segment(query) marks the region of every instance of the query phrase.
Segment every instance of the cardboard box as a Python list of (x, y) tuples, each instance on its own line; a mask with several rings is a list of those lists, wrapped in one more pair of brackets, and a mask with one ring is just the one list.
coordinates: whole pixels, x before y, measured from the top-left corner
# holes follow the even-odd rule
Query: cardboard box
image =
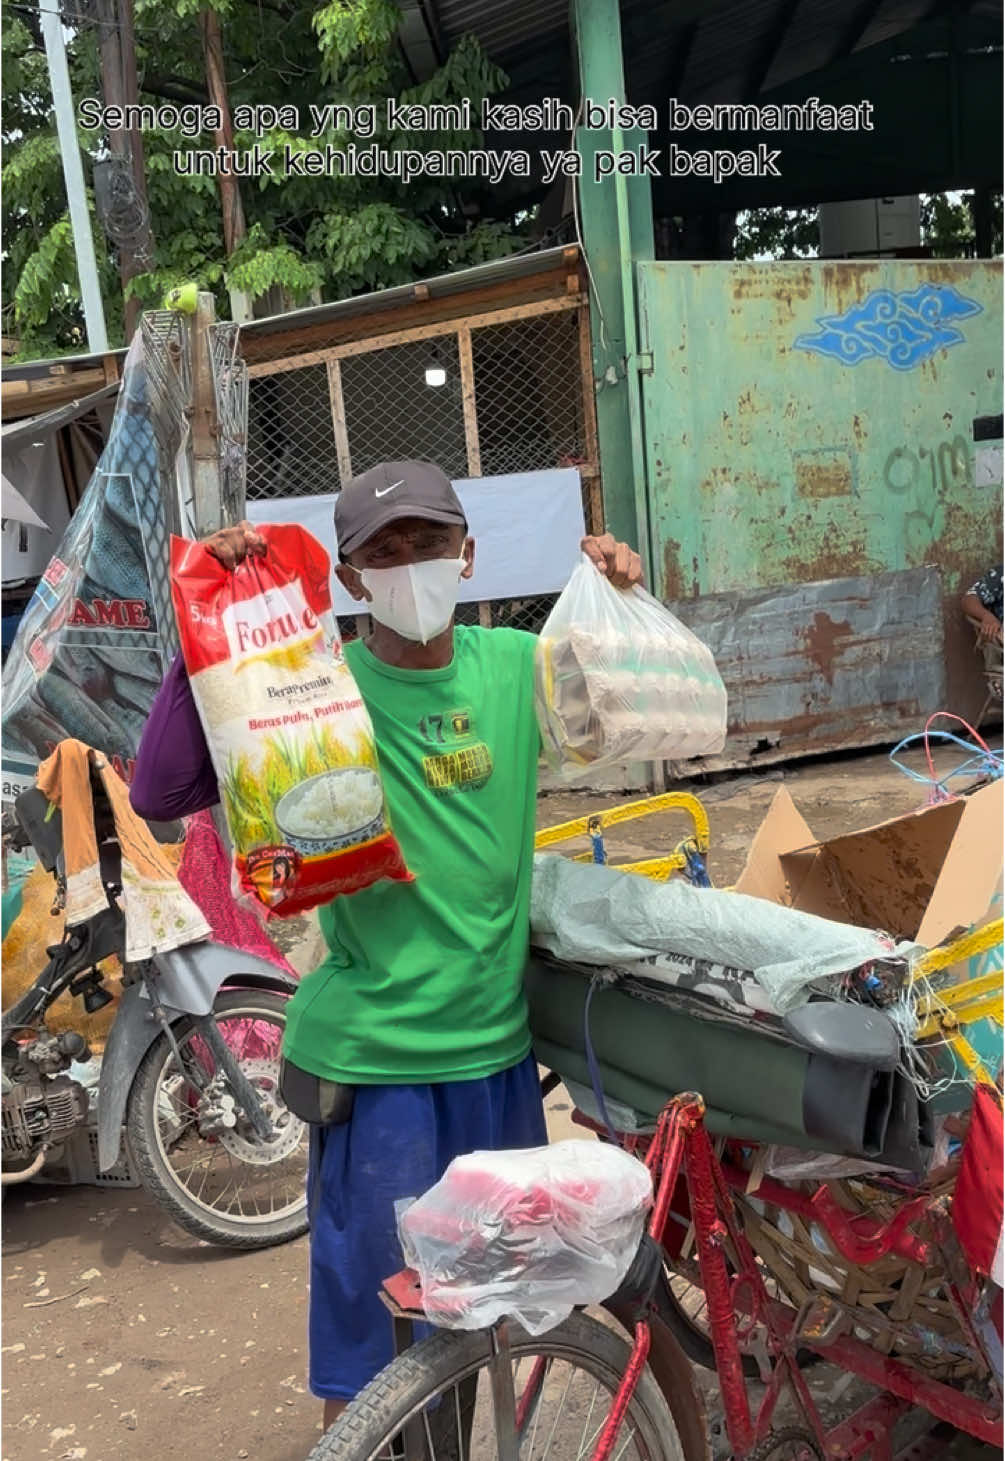
[[(877, 929), (930, 949), (1002, 917), (1003, 826), (1005, 782), (998, 781), (964, 798), (934, 805), (867, 828), (817, 842), (786, 789), (779, 789), (756, 835), (735, 890), (842, 922)], [(994, 1073), (1002, 1063), (1001, 1014), (997, 1020), (985, 1019), (963, 1026), (968, 1039), (987, 1068)], [(946, 970), (946, 982), (964, 982), (1003, 970), (1003, 948), (1000, 942)], [(956, 1109), (960, 1091), (937, 1103), (939, 1108)]]
[(841, 922), (878, 929), (931, 948), (968, 929), (980, 927), (1001, 915), (1002, 898), (1004, 782), (998, 781), (964, 798), (937, 804), (876, 825), (818, 841), (785, 788), (779, 789), (754, 839), (735, 890)]

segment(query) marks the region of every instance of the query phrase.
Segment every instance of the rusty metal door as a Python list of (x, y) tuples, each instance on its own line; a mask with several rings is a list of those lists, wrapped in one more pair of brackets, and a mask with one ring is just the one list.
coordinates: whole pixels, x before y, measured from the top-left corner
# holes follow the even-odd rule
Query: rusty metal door
[[(831, 679), (817, 675), (807, 715), (815, 722), (812, 749), (877, 742), (914, 725), (946, 695), (955, 710), (973, 703), (979, 679), (971, 645), (962, 637), (957, 597), (977, 574), (1000, 557), (1001, 441), (975, 441), (974, 420), (1001, 414), (1001, 267), (985, 261), (800, 262), (763, 264), (646, 262), (638, 265), (642, 348), (652, 359), (643, 379), (648, 492), (658, 589), (666, 600), (729, 595), (802, 586), (797, 602), (808, 634), (837, 580), (872, 580), (875, 594), (890, 595), (873, 631), (874, 654), (890, 665), (920, 653), (919, 668), (931, 660), (927, 648), (894, 633), (908, 581), (895, 578), (931, 564), (942, 576), (934, 610), (925, 597), (923, 628), (950, 671), (948, 685), (930, 668), (916, 678), (918, 696), (879, 684), (889, 708), (862, 721), (862, 684), (852, 684), (863, 664), (859, 633), (835, 636)], [(801, 663), (793, 644), (775, 665), (779, 691), (759, 694), (758, 725), (781, 728), (789, 711), (785, 682), (814, 674), (808, 647)], [(861, 592), (849, 582), (845, 597)]]

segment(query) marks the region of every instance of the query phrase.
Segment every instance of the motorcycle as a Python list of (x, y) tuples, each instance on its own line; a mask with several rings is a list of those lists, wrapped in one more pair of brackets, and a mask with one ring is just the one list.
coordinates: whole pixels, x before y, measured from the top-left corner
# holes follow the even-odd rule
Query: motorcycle
[[(71, 1137), (90, 1121), (88, 1091), (71, 1073), (73, 1065), (92, 1058), (85, 1036), (74, 1029), (55, 1033), (46, 1026), (46, 1012), (67, 989), (91, 1015), (114, 1000), (99, 965), (114, 954), (122, 961), (122, 992), (103, 1053), (97, 1089), (97, 1167), (104, 1174), (119, 1162), (124, 1134), (130, 1167), (159, 1205), (190, 1234), (216, 1244), (249, 1250), (289, 1241), (307, 1231), (306, 1176), (308, 1129), (286, 1106), (279, 1089), (281, 1047), (287, 1002), (296, 985), (268, 962), (212, 942), (199, 942), (134, 963), (125, 961), (125, 921), (121, 906), (121, 857), (109, 806), (96, 776), (92, 780), (102, 880), (108, 907), (65, 932), (61, 942), (46, 949), (48, 960), (29, 989), (3, 1012), (0, 1034), (3, 1186), (28, 1181), (59, 1158)], [(57, 879), (57, 908), (66, 893), (60, 812), (35, 788), (20, 795), (3, 823), (4, 846), (15, 851), (32, 845), (42, 866)]]

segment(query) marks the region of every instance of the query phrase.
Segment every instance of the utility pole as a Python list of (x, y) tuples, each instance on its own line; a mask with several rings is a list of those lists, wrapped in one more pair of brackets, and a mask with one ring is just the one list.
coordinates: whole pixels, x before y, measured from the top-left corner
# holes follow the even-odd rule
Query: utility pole
[[(217, 11), (205, 9), (200, 18), (209, 102), (218, 108), (221, 116), (221, 126), (213, 131), (215, 145), (233, 153), (233, 128), (224, 66), (222, 32)], [(246, 224), (237, 177), (221, 173), (218, 177), (221, 198), (225, 251), (229, 258), (246, 234)], [(230, 289), (232, 320), (242, 322), (252, 318), (252, 300), (246, 292)]]
[[(99, 52), (102, 87), (106, 106), (136, 105), (138, 92), (132, 0), (101, 0), (99, 29)], [(130, 281), (153, 266), (154, 247), (147, 206), (142, 136), (138, 127), (109, 131), (109, 148), (114, 158), (128, 161), (137, 221), (126, 238), (115, 238), (114, 229), (109, 230), (111, 239), (118, 245), (120, 274), (124, 295)], [(127, 341), (132, 338), (140, 317), (141, 305), (139, 300), (125, 296), (125, 330)]]
[(74, 109), (61, 19), (57, 9), (49, 7), (41, 0), (40, 16), (49, 73), (81, 294), (89, 351), (104, 354), (108, 348), (106, 328), (74, 116)]
[[(120, 41), (123, 93), (126, 106), (136, 106), (139, 101), (139, 92), (135, 44), (133, 0), (118, 0), (120, 17)], [(148, 219), (145, 170), (145, 159), (142, 132), (138, 126), (127, 130), (128, 145), (135, 188), (144, 210), (144, 214)], [(145, 237), (138, 252), (149, 254), (148, 264), (153, 264), (153, 245), (148, 222)]]

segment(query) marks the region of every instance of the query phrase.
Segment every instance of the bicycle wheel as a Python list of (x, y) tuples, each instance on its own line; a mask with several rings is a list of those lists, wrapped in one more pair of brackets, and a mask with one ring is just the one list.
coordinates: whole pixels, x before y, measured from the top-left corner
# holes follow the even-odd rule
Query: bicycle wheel
[[(591, 1317), (578, 1312), (546, 1334), (534, 1338), (515, 1325), (508, 1325), (510, 1364), (493, 1374), (492, 1335), (487, 1331), (437, 1333), (400, 1355), (358, 1396), (312, 1452), (309, 1461), (521, 1461), (583, 1461), (591, 1456), (628, 1363), (631, 1348), (621, 1333)], [(644, 1369), (611, 1453), (620, 1461), (683, 1461), (683, 1451), (667, 1403), (650, 1371)], [(507, 1429), (506, 1415), (516, 1416)]]
[(137, 1072), (127, 1106), (127, 1139), (133, 1163), (146, 1188), (178, 1224), (197, 1237), (219, 1245), (247, 1249), (271, 1246), (300, 1237), (308, 1227), (306, 1197), (307, 1127), (287, 1110), (279, 1094), (279, 1064), (287, 1001), (268, 991), (231, 991), (216, 997), (213, 1017), (248, 1080), (254, 1087), (273, 1124), (274, 1138), (263, 1143), (243, 1117), (224, 1125), (210, 1108), (227, 1092), (221, 1076), (201, 1093), (192, 1083), (185, 1063), (198, 1064), (207, 1078), (214, 1074), (214, 1061), (190, 1017), (178, 1022), (173, 1033), (183, 1063), (181, 1069), (164, 1033), (152, 1044)]
[[(682, 1274), (669, 1270), (661, 1313), (663, 1319), (692, 1363), (714, 1372), (716, 1365), (709, 1327), (707, 1298), (703, 1289)], [(749, 1353), (741, 1353), (743, 1376), (753, 1379), (759, 1378), (760, 1372), (756, 1357)], [(805, 1368), (815, 1363), (817, 1358), (812, 1351), (800, 1347), (796, 1356), (798, 1367)], [(777, 1285), (770, 1275), (763, 1274), (770, 1299), (780, 1298)]]

